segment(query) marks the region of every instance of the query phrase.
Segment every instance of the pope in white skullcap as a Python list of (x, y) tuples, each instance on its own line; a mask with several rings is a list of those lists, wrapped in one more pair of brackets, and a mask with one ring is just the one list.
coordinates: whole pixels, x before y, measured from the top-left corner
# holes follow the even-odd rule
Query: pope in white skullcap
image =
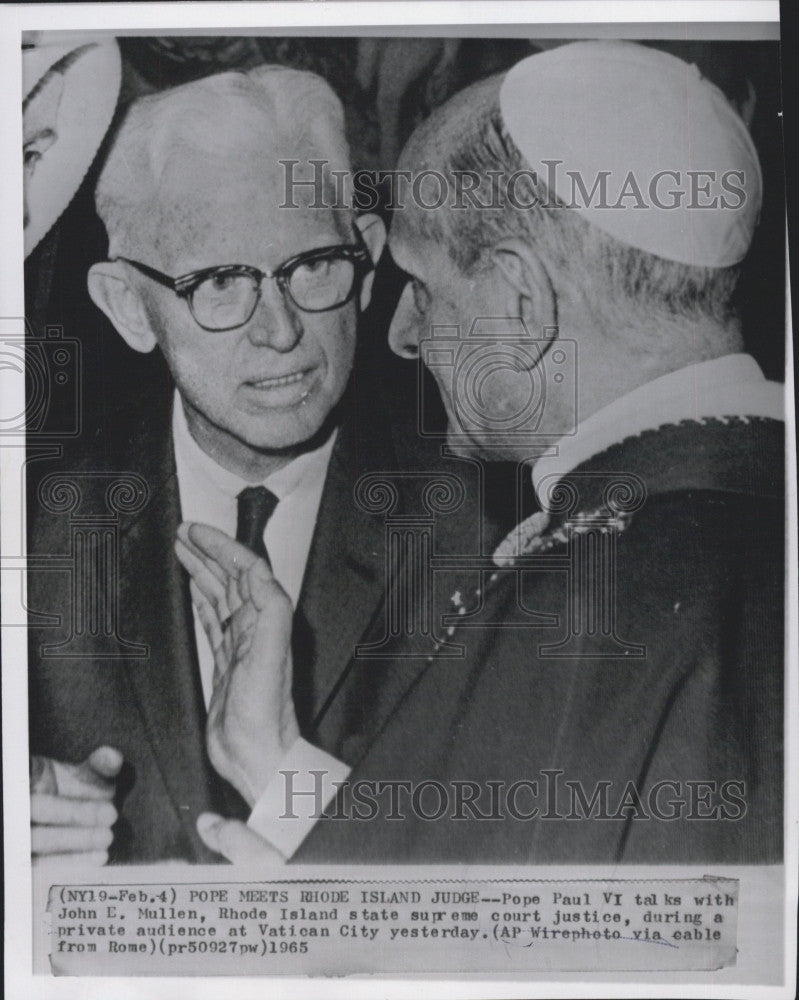
[(746, 254), (759, 218), (763, 181), (757, 154), (746, 125), (720, 90), (701, 76), (698, 68), (666, 53), (629, 42), (588, 41), (569, 44), (522, 60), (507, 73), (500, 91), (500, 108), (508, 131), (536, 177), (565, 204), (581, 212), (588, 222), (624, 243), (663, 258), (695, 266), (724, 267), (738, 263)]

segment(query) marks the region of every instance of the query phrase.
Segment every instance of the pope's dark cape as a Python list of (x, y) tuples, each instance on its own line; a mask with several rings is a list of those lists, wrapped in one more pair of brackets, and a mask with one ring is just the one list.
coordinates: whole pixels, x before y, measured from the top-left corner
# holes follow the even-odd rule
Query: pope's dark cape
[[(338, 751), (352, 765), (351, 786), (337, 806), (338, 815), (368, 815), (371, 810), (353, 801), (352, 786), (381, 780), (438, 781), (446, 791), (449, 807), (441, 819), (430, 819), (442, 800), (435, 790), (419, 801), (427, 819), (414, 814), (408, 794), (401, 800), (402, 820), (388, 819), (387, 796), (377, 816), (369, 820), (329, 818), (320, 821), (295, 856), (294, 861), (409, 862), (776, 862), (782, 857), (784, 540), (783, 424), (773, 420), (749, 418), (676, 424), (626, 439), (568, 474), (586, 512), (601, 506), (604, 486), (620, 474), (635, 474), (645, 486), (645, 499), (616, 537), (616, 636), (631, 646), (644, 646), (645, 656), (632, 658), (598, 629), (572, 642), (570, 659), (540, 656), (539, 645), (556, 645), (567, 633), (567, 574), (563, 570), (503, 571), (475, 596), (475, 579), (453, 572), (441, 595), (459, 593), (470, 621), (525, 623), (535, 611), (555, 620), (537, 627), (456, 629), (452, 639), (466, 643), (466, 658), (397, 662), (380, 671), (366, 663), (356, 665), (340, 695), (349, 705), (350, 730)], [(488, 782), (539, 781), (537, 818), (474, 818), (468, 809), (454, 820), (453, 780), (475, 782), (484, 792), (476, 809), (489, 816)], [(573, 807), (567, 781), (578, 782), (587, 800), (607, 781), (607, 819)], [(631, 781), (649, 818), (635, 808), (617, 809)], [(649, 796), (661, 781), (674, 782), (654, 798), (663, 818), (652, 817)], [(559, 784), (559, 799), (545, 799), (546, 781)], [(685, 807), (672, 819), (669, 800), (682, 797)], [(518, 812), (532, 812), (531, 796), (520, 795)], [(727, 794), (746, 803), (724, 802), (720, 787), (728, 781)], [(713, 793), (692, 782), (715, 782)], [(556, 544), (548, 551), (556, 557), (566, 546)], [(559, 518), (547, 530), (557, 538)]]

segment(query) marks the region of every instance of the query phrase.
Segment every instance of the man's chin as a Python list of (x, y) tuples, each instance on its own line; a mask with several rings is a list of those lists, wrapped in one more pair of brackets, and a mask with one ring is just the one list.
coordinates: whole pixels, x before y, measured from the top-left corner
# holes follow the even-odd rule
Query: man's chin
[(311, 419), (299, 426), (294, 425), (285, 429), (272, 427), (260, 434), (249, 434), (242, 438), (248, 446), (254, 450), (267, 454), (298, 454), (320, 447), (329, 437), (336, 423), (331, 419), (332, 415), (328, 415), (327, 418)]

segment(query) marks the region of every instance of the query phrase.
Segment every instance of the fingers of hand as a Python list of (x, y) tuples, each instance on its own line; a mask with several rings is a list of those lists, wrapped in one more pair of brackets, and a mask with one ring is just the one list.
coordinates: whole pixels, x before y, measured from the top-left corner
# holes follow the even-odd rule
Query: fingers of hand
[(89, 799), (67, 798), (62, 796), (46, 794), (32, 794), (30, 800), (31, 822), (37, 824), (91, 828), (92, 827), (111, 827), (117, 819), (117, 811), (110, 802)]
[(31, 828), (32, 853), (36, 855), (62, 853), (104, 851), (109, 847), (113, 839), (113, 833), (110, 827), (63, 826), (59, 825), (48, 826), (35, 824)]
[(277, 582), (264, 561), (259, 560), (249, 568), (246, 578), (246, 584), (248, 597), (259, 611), (267, 610), (276, 615), (288, 614), (290, 618), (293, 613), (293, 606), (290, 599), (283, 588)]
[(32, 853), (39, 862), (46, 856), (51, 860), (62, 858), (74, 859), (74, 863), (95, 866), (105, 864), (108, 858), (107, 849), (113, 841), (112, 827), (117, 818), (117, 812), (111, 802), (115, 791), (115, 778), (122, 766), (124, 759), (120, 751), (110, 746), (99, 746), (81, 764), (71, 764), (40, 757), (32, 761), (32, 791), (30, 802)]
[(191, 581), (206, 600), (211, 604), (222, 622), (230, 613), (227, 598), (227, 585), (229, 578), (226, 574), (222, 580), (211, 570), (204, 560), (190, 549), (178, 538), (175, 544), (175, 551), (178, 558), (191, 577)]
[(226, 589), (226, 598), (231, 614), (234, 614), (241, 607), (244, 600), (240, 591), (239, 578), (229, 577)]
[(257, 642), (271, 659), (276, 658), (282, 663), (290, 649), (294, 609), (291, 601), (279, 585), (272, 582), (257, 585), (253, 586), (253, 605), (258, 608), (257, 631)]
[(30, 761), (30, 785), (31, 793), (56, 794), (58, 790), (58, 786), (54, 768), (54, 761), (43, 756), (33, 755)]
[(113, 777), (107, 779), (91, 765), (92, 756), (79, 764), (70, 764), (59, 761), (51, 761), (56, 784), (54, 792), (50, 789), (35, 788), (37, 792), (46, 791), (66, 798), (111, 801), (115, 792), (115, 781)]
[(284, 658), (289, 654), (290, 648), (294, 609), (291, 600), (281, 586), (268, 574), (263, 573), (258, 565), (251, 568), (248, 575), (252, 605), (259, 611), (259, 628), (265, 631), (259, 638), (268, 643), (269, 650), (277, 657)]
[(246, 570), (257, 557), (251, 550), (220, 531), (207, 525), (193, 523), (181, 525), (177, 535), (188, 544), (193, 546), (200, 554), (228, 575), (238, 576), (242, 570)]
[(224, 642), (224, 635), (222, 629), (222, 622), (226, 619), (221, 619), (218, 611), (208, 600), (192, 578), (190, 582), (190, 591), (193, 603), (198, 613), (202, 625), (208, 637), (212, 650), (216, 651), (221, 648)]
[(234, 864), (253, 863), (265, 865), (270, 864), (281, 864), (285, 861), (281, 854), (266, 841), (239, 821), (227, 820), (213, 814), (202, 814), (197, 821), (198, 833), (208, 847), (221, 854)]
[(202, 537), (202, 529), (215, 530), (208, 526), (184, 522), (177, 528), (177, 539), (193, 557), (201, 562), (206, 568), (224, 586), (230, 573), (215, 559), (210, 557), (203, 548), (199, 547), (196, 543), (197, 532), (191, 532), (190, 529), (200, 529), (198, 534)]

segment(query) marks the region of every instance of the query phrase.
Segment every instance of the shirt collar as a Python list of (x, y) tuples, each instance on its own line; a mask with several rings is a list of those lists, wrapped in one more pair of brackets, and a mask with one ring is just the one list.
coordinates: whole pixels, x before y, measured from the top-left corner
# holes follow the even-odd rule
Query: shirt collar
[(327, 468), (337, 434), (336, 429), (320, 447), (302, 454), (277, 470), (258, 483), (250, 482), (223, 468), (198, 445), (189, 429), (180, 393), (176, 389), (173, 411), (173, 434), (176, 462), (179, 469), (186, 469), (196, 481), (202, 482), (231, 499), (235, 499), (244, 487), (263, 484), (281, 500), (299, 489), (309, 488), (327, 475)]
[(648, 382), (596, 412), (579, 424), (573, 436), (560, 438), (556, 446), (557, 454), (539, 457), (531, 469), (535, 490), (544, 477), (554, 474), (562, 477), (590, 458), (629, 437), (685, 420), (700, 421), (707, 418), (744, 417), (766, 417), (784, 421), (784, 387), (779, 383), (768, 381), (751, 355), (738, 353), (688, 366)]

